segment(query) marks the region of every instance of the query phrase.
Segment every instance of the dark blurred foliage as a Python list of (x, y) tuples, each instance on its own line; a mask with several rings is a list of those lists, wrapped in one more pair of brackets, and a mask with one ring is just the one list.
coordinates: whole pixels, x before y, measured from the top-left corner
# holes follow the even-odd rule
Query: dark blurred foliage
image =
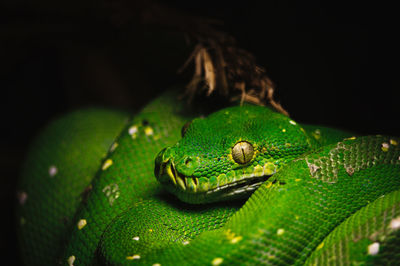
[[(72, 109), (90, 105), (106, 106), (136, 111), (159, 92), (175, 84), (189, 81), (185, 75), (180, 76), (175, 73), (190, 53), (191, 46), (186, 45), (184, 35), (170, 28), (143, 23), (142, 9), (146, 9), (146, 1), (93, 1), (5, 0), (0, 3), (0, 77), (2, 122), (1, 127), (1, 199), (2, 219), (1, 242), (2, 260), (19, 263), (13, 224), (13, 208), (16, 178), (28, 144), (46, 122), (55, 117)], [(372, 3), (348, 1), (293, 1), (280, 0), (252, 2), (246, 1), (177, 1), (163, 3), (187, 16), (194, 15), (215, 18), (224, 22), (223, 29), (236, 38), (237, 44), (255, 55), (260, 65), (265, 67), (269, 76), (277, 84), (276, 97), (297, 121), (329, 125), (356, 131), (364, 134), (373, 133), (400, 135), (399, 116), (399, 66), (398, 18), (395, 6), (377, 2)]]

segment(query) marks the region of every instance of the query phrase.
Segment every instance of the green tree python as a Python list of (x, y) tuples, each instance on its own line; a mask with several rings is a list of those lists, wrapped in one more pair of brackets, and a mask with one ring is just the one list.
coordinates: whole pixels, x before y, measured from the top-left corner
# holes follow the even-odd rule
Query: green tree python
[(372, 265), (400, 263), (400, 139), (387, 136), (358, 136), (334, 129), (300, 124), (266, 107), (248, 105), (228, 107), (204, 116), (202, 111), (189, 111), (186, 105), (176, 100), (176, 94), (167, 92), (150, 103), (139, 113), (132, 117), (123, 112), (100, 109), (89, 109), (72, 112), (50, 124), (35, 140), (26, 159), (18, 189), (17, 222), (21, 256), (26, 265), (258, 265), (262, 264), (285, 265), (289, 264), (324, 265)]

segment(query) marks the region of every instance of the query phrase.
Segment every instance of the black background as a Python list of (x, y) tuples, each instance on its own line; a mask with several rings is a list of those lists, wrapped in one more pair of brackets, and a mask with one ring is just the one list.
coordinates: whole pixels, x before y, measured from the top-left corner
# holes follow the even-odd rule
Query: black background
[[(113, 17), (116, 1), (91, 2), (38, 0), (33, 3), (17, 0), (5, 0), (0, 5), (0, 56), (1, 134), (0, 145), (2, 230), (0, 237), (1, 241), (2, 261), (19, 263), (14, 231), (13, 212), (16, 178), (28, 144), (41, 128), (52, 118), (73, 109), (89, 105), (111, 106), (135, 111), (158, 92), (175, 83), (185, 81), (184, 77), (174, 74), (190, 52), (179, 37), (166, 39), (156, 31), (135, 23), (117, 24), (118, 18)], [(204, 0), (200, 1), (174, 1), (168, 4), (187, 13), (224, 20), (223, 29), (235, 37), (239, 46), (253, 53), (258, 63), (266, 68), (270, 77), (277, 85), (276, 96), (296, 121), (328, 125), (351, 130), (364, 134), (381, 133), (400, 136), (399, 115), (399, 66), (398, 17), (395, 6), (376, 2), (372, 4), (351, 1), (283, 1), (241, 2)]]

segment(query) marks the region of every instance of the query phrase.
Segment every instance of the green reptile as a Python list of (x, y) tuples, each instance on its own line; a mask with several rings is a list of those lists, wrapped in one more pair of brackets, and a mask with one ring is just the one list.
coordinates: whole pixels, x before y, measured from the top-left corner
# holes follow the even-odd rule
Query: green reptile
[(400, 150), (400, 139), (387, 136), (358, 136), (334, 129), (299, 124), (289, 118), (266, 107), (248, 105), (229, 107), (202, 117), (205, 112), (189, 110), (187, 106), (176, 100), (176, 94), (169, 92), (158, 97), (132, 118), (124, 112), (95, 109), (76, 111), (53, 122), (36, 138), (27, 157), (18, 188), (18, 206), (16, 214), (22, 261), (28, 265), (197, 265), (217, 265), (304, 264), (311, 265), (342, 264), (346, 265), (393, 264), (400, 262)]

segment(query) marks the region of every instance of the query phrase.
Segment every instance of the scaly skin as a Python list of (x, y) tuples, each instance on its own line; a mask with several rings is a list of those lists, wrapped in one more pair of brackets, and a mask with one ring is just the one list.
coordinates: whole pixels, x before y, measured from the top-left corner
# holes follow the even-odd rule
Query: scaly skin
[(54, 265), (64, 245), (69, 233), (76, 210), (85, 194), (85, 188), (89, 186), (110, 146), (119, 133), (123, 129), (128, 118), (127, 113), (98, 109), (87, 109), (73, 112), (55, 121), (45, 128), (32, 144), (23, 168), (22, 175), (19, 182), (17, 195), (19, 199), (17, 211), (18, 235), (20, 245), (21, 259), (26, 265)]
[[(151, 103), (124, 128), (114, 142), (91, 184), (92, 189), (79, 208), (69, 231), (70, 237), (61, 256), (61, 262), (69, 265), (112, 264), (174, 265), (291, 264), (315, 264), (332, 262), (380, 264), (399, 260), (400, 196), (400, 141), (392, 137), (376, 136), (351, 138), (351, 134), (328, 128), (301, 125), (264, 107), (247, 106), (224, 109), (203, 119), (196, 119), (184, 129), (184, 137), (180, 137), (181, 127), (200, 113), (189, 113), (175, 99), (175, 95), (167, 93)], [(38, 246), (42, 245), (38, 238), (30, 238), (22, 230), (27, 242), (35, 241)], [(28, 207), (29, 197), (21, 209)], [(263, 184), (247, 199), (259, 184)], [(28, 217), (22, 227), (29, 223)], [(165, 191), (175, 193), (175, 197)], [(44, 207), (53, 207), (44, 203)]]

